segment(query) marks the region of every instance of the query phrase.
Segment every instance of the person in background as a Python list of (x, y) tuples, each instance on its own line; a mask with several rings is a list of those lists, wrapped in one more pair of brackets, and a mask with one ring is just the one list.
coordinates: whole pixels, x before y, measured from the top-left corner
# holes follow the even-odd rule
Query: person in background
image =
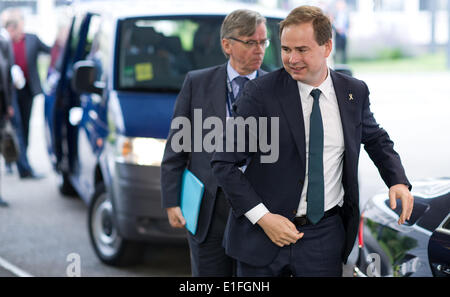
[[(182, 89), (177, 98), (173, 118), (186, 117), (193, 123), (194, 109), (201, 109), (203, 118), (211, 117), (220, 118), (224, 124), (226, 117), (232, 115), (232, 107), (244, 85), (247, 81), (265, 74), (260, 69), (268, 43), (266, 27), (266, 19), (258, 13), (250, 10), (236, 10), (228, 15), (222, 23), (221, 34), (222, 49), (229, 62), (225, 64), (189, 72), (186, 76)], [(206, 186), (201, 204), (197, 230), (195, 234), (188, 233), (188, 239), (191, 252), (192, 276), (232, 276), (234, 272), (234, 261), (226, 255), (222, 244), (224, 231), (230, 208), (224, 194), (213, 175), (210, 165), (212, 153), (201, 150), (200, 152), (175, 152), (171, 147), (172, 138), (179, 129), (170, 129), (161, 168), (162, 207), (166, 209), (171, 227), (183, 228), (186, 223), (181, 211), (180, 204), (181, 181), (184, 170), (188, 168)], [(192, 135), (191, 144), (196, 136)]]
[[(7, 39), (0, 35), (0, 140), (1, 138), (1, 133), (6, 123), (6, 121), (14, 115), (14, 110), (12, 106), (13, 88), (12, 78), (11, 73), (11, 69), (13, 65), (13, 58), (11, 46)], [(8, 203), (2, 199), (0, 194), (0, 207), (7, 207)]]
[[(25, 85), (25, 78), (21, 68), (18, 65), (14, 64), (14, 55), (12, 48), (12, 44), (11, 39), (9, 33), (3, 26), (0, 30), (0, 35), (9, 43), (10, 47), (10, 55), (9, 59), (13, 65), (11, 68), (11, 74), (14, 87), (12, 91), (12, 107), (14, 111), (16, 111), (11, 119), (11, 122), (14, 128), (18, 143), (19, 148), (23, 149), (24, 146), (22, 122), (20, 115), (19, 108), (17, 100), (17, 90), (22, 89)], [(28, 161), (27, 154), (19, 152), (19, 158), (17, 161), (17, 166), (22, 172), (27, 171), (31, 171), (31, 167)], [(6, 169), (6, 173), (10, 175), (13, 174), (12, 164), (5, 161)], [(2, 17), (5, 16), (3, 12)]]
[(347, 63), (347, 40), (349, 28), (349, 13), (347, 9), (347, 3), (343, 0), (336, 1), (334, 13), (332, 15), (332, 21), (335, 34), (335, 62), (345, 64)]
[[(38, 72), (37, 62), (38, 54), (43, 53), (50, 54), (50, 48), (46, 45), (34, 34), (24, 32), (24, 18), (21, 10), (15, 8), (6, 10), (2, 16), (3, 27), (8, 31), (13, 47), (15, 63), (19, 66), (23, 73), (26, 81), (25, 86), (21, 89), (17, 90), (17, 99), (18, 113), (20, 113), (22, 138), (23, 141), (19, 141), (21, 155), (24, 154), (17, 163), (19, 174), (21, 178), (41, 178), (43, 175), (36, 174), (29, 164), (26, 158), (29, 141), (29, 134), (31, 111), (32, 113), (33, 98), (42, 92), (41, 84)], [(26, 160), (26, 163), (21, 162), (20, 160)]]
[(51, 56), (49, 68), (49, 73), (53, 71), (59, 67), (58, 63), (61, 58), (61, 54), (64, 48), (64, 46), (67, 40), (70, 29), (69, 25), (65, 23), (60, 23), (62, 24), (59, 24), (57, 33), (55, 41), (51, 49), (51, 51), (50, 56)]

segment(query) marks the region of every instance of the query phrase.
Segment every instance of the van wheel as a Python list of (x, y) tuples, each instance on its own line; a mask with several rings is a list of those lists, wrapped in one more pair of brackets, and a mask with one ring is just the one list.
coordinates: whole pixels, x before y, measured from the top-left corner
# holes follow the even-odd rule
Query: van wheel
[(115, 222), (114, 211), (111, 201), (108, 197), (105, 186), (101, 183), (96, 188), (96, 190), (89, 204), (88, 219), (88, 225), (90, 240), (97, 255), (102, 262), (108, 265), (117, 266), (125, 266), (135, 264), (140, 258), (142, 248), (142, 244), (124, 239), (119, 233)]

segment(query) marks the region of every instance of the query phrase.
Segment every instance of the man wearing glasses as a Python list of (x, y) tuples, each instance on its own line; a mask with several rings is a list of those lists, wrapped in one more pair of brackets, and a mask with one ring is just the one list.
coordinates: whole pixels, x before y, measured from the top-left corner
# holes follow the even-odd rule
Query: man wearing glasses
[[(221, 40), (223, 52), (228, 59), (227, 63), (209, 68), (192, 71), (187, 74), (182, 88), (176, 100), (173, 118), (186, 117), (193, 123), (194, 109), (201, 109), (203, 119), (210, 117), (220, 118), (224, 124), (227, 117), (232, 115), (233, 105), (246, 82), (266, 73), (259, 69), (262, 63), (266, 48), (269, 44), (266, 29), (266, 19), (258, 13), (250, 10), (236, 10), (228, 15), (223, 22), (221, 29)], [(190, 152), (175, 152), (171, 146), (172, 138), (179, 129), (170, 129), (161, 168), (162, 207), (166, 208), (171, 227), (183, 228), (186, 223), (181, 211), (179, 198), (181, 190), (181, 182), (184, 169), (188, 168), (204, 185), (205, 189), (201, 204), (197, 227), (195, 234), (188, 232), (188, 239), (191, 252), (191, 267), (193, 276), (233, 276), (233, 260), (225, 254), (222, 244), (224, 232), (230, 207), (224, 193), (213, 174), (210, 163), (213, 154), (202, 149), (199, 153), (191, 148)], [(194, 143), (194, 132), (190, 143)]]

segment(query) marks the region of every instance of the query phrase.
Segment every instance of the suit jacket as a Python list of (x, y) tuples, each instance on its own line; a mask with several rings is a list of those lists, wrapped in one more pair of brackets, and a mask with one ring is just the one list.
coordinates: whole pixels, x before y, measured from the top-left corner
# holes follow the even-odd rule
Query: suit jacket
[(42, 89), (40, 80), (38, 72), (37, 62), (39, 53), (45, 53), (50, 54), (50, 47), (46, 46), (35, 34), (25, 33), (25, 44), (26, 56), (28, 72), (28, 84), (30, 88), (33, 97), (38, 94), (42, 93)]
[(14, 59), (12, 47), (9, 41), (0, 35), (0, 93), (0, 120), (7, 114), (8, 107), (12, 105), (13, 91), (13, 86), (11, 72), (10, 70), (14, 63)]
[[(249, 117), (279, 117), (279, 157), (276, 163), (260, 163), (261, 152), (215, 152), (212, 161), (213, 171), (230, 202), (232, 208), (226, 229), (224, 243), (227, 254), (243, 262), (256, 266), (265, 266), (272, 262), (280, 248), (271, 241), (258, 224), (253, 225), (244, 214), (261, 202), (273, 213), (281, 215), (291, 220), (295, 217), (299, 203), (305, 178), (306, 151), (304, 122), (298, 84), (283, 68), (247, 83), (235, 107), (236, 116)], [(369, 108), (369, 90), (364, 82), (331, 70), (331, 76), (337, 97), (344, 134), (345, 150), (343, 160), (343, 187), (345, 191), (344, 202), (340, 212), (346, 232), (345, 248), (342, 257), (345, 263), (353, 246), (357, 232), (359, 217), (358, 163), (361, 143), (363, 144), (370, 157), (378, 168), (384, 181), (389, 187), (395, 184), (409, 184), (397, 153), (393, 150), (393, 144), (385, 130), (379, 127)], [(238, 168), (248, 157), (252, 158), (244, 174)], [(354, 100), (349, 100), (351, 93)], [(270, 120), (268, 131), (271, 131)]]
[[(217, 180), (213, 175), (210, 163), (213, 154), (205, 151), (199, 152), (194, 152), (193, 147), (190, 153), (185, 152), (177, 153), (173, 151), (170, 144), (173, 136), (178, 130), (171, 129), (168, 137), (163, 159), (161, 166), (161, 181), (162, 207), (166, 208), (180, 205), (179, 198), (180, 198), (182, 174), (186, 167), (202, 181), (205, 186), (205, 190), (201, 205), (196, 234), (194, 238), (200, 242), (204, 241), (206, 237), (213, 213), (214, 205), (218, 187)], [(219, 117), (225, 124), (227, 92), (226, 86), (227, 64), (225, 64), (204, 69), (197, 70), (187, 73), (184, 83), (175, 103), (173, 118), (183, 116), (191, 120), (192, 130), (194, 109), (202, 109), (202, 119), (212, 116)], [(264, 71), (258, 69), (258, 76), (264, 75)], [(194, 142), (192, 132), (192, 147)]]

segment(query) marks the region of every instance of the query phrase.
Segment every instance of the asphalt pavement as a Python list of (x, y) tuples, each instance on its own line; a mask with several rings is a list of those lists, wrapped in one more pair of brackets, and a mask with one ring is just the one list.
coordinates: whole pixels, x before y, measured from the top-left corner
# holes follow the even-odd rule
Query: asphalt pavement
[[(132, 267), (118, 268), (107, 266), (98, 260), (90, 244), (87, 229), (87, 207), (81, 199), (64, 197), (59, 192), (57, 187), (58, 177), (52, 170), (51, 164), (46, 150), (43, 125), (43, 97), (37, 97), (34, 102), (31, 123), (29, 160), (36, 171), (45, 175), (45, 178), (37, 180), (23, 180), (19, 179), (16, 168), (13, 175), (6, 175), (5, 168), (2, 159), (0, 181), (2, 197), (11, 205), (7, 208), (0, 208), (0, 276), (8, 276), (21, 275), (20, 271), (33, 276), (65, 276), (72, 274), (74, 261), (72, 255), (79, 255), (79, 276), (190, 276), (190, 265), (189, 252), (187, 244), (147, 244), (141, 263)], [(5, 268), (4, 262), (15, 268), (11, 271)]]
[(18, 276), (8, 270), (4, 268), (0, 267), (0, 277), (15, 277)]

